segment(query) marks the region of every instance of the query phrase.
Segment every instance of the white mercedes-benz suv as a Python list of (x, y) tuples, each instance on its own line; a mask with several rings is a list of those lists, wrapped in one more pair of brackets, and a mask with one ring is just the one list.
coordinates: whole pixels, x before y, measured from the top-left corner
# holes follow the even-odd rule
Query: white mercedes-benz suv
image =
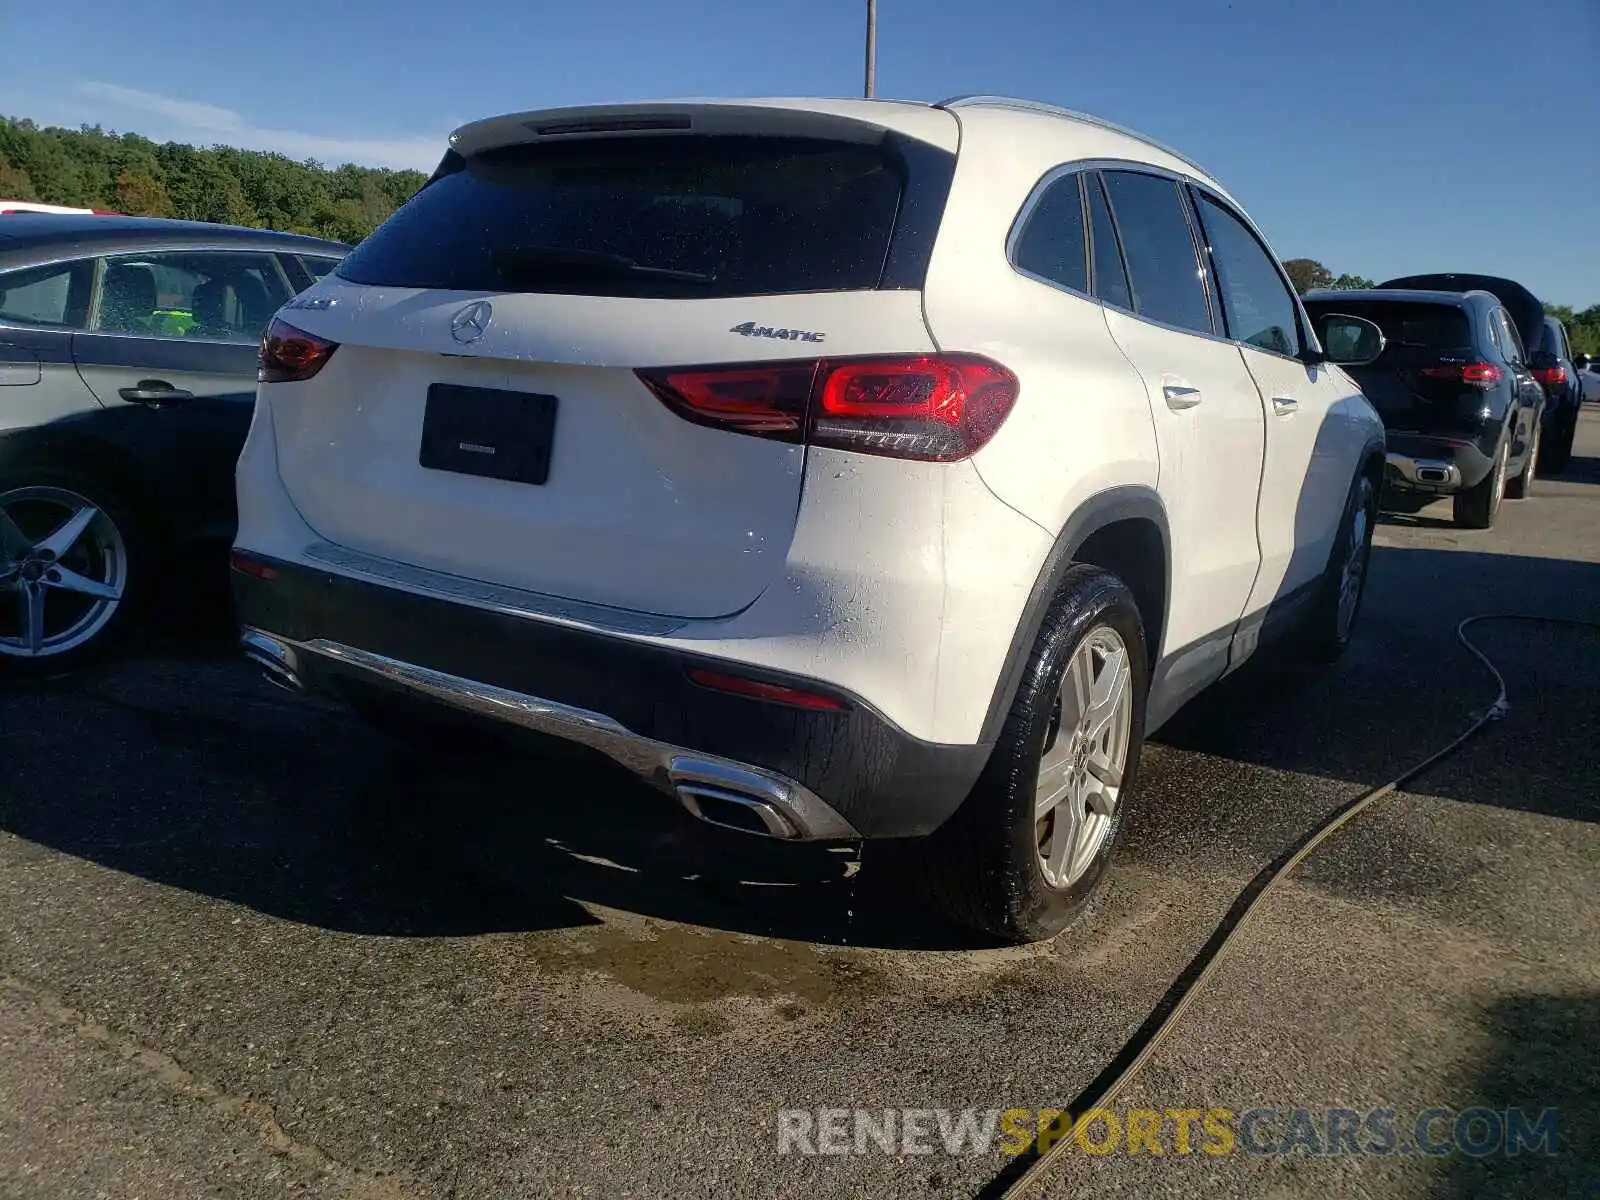
[(1381, 421), (1340, 366), (1375, 359), (1382, 335), (1368, 323), (1331, 314), (1314, 330), (1267, 243), (1221, 186), (1181, 155), (1098, 119), (1021, 101), (974, 97), (940, 104), (821, 100), (650, 103), (516, 113), (459, 128), (429, 183), (322, 281), (284, 306), (263, 339), (258, 405), (238, 470), (239, 529), (232, 563), (247, 652), (283, 682), (347, 698), (369, 716), (439, 703), (599, 748), (710, 822), (784, 839), (886, 839), (955, 918), (1016, 941), (1052, 936), (1088, 903), (1136, 789), (1142, 740), (1191, 697), (1271, 642), (1331, 657), (1348, 641), (1361, 598), (1385, 445)]

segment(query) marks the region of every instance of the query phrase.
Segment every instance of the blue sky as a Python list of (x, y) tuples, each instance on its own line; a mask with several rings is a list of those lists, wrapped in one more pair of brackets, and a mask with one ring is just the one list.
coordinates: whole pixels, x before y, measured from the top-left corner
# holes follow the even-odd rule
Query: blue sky
[[(925, 101), (968, 92), (1008, 92), (1097, 113), (1173, 144), (1208, 167), (1260, 221), (1279, 253), (1378, 278), (1424, 270), (1479, 270), (1516, 276), (1553, 303), (1600, 303), (1600, 0), (1099, 0), (880, 0), (878, 94)], [(430, 168), (454, 124), (493, 113), (568, 103), (700, 95), (858, 95), (861, 87), (864, 0), (592, 0), (466, 4), (419, 0), (175, 4), (0, 1), (0, 112), (58, 124), (95, 123), (166, 139), (279, 149), (296, 157)]]

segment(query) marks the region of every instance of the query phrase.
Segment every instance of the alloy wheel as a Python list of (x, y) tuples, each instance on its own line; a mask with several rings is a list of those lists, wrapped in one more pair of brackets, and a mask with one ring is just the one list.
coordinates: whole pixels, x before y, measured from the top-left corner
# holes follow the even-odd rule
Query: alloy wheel
[(1127, 647), (1116, 630), (1102, 624), (1092, 629), (1075, 650), (1054, 703), (1040, 762), (1034, 809), (1035, 838), (1039, 865), (1047, 883), (1060, 890), (1070, 887), (1088, 871), (1114, 828), (1132, 729), (1133, 680)]
[(0, 493), (0, 656), (39, 659), (61, 655), (87, 644), (105, 628), (122, 605), (127, 584), (128, 559), (123, 535), (111, 518), (90, 500), (68, 489), (50, 486), (28, 486)]

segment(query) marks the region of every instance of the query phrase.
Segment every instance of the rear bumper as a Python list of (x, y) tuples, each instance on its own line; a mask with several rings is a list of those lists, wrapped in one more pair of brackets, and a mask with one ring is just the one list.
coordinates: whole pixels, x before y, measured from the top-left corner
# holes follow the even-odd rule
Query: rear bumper
[[(262, 557), (271, 579), (234, 571), (234, 589), (247, 653), (282, 681), (327, 694), (378, 687), (595, 748), (678, 800), (698, 816), (714, 821), (737, 805), (750, 831), (796, 840), (915, 836), (932, 832), (961, 804), (987, 761), (989, 747), (928, 743), (912, 737), (859, 699), (835, 687), (701, 655), (482, 608)], [(844, 706), (836, 710), (805, 709), (714, 691), (691, 682), (685, 671), (695, 665), (830, 695)]]
[(1426, 435), (1390, 432), (1387, 439), (1385, 485), (1398, 490), (1428, 494), (1447, 495), (1475, 485), (1488, 475), (1493, 465), (1493, 457), (1474, 442)]

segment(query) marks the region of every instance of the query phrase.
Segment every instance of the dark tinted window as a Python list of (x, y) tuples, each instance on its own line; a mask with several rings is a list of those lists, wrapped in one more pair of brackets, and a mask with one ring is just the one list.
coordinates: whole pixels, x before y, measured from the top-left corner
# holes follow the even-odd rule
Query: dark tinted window
[(1528, 356), (1525, 346), (1513, 320), (1508, 312), (1503, 309), (1497, 311), (1497, 318), (1501, 325), (1502, 340), (1508, 352), (1508, 357), (1511, 362), (1526, 363)]
[(1377, 364), (1400, 368), (1437, 361), (1443, 355), (1459, 357), (1478, 354), (1468, 312), (1456, 306), (1394, 301), (1355, 301), (1332, 299), (1305, 301), (1306, 308), (1313, 321), (1323, 313), (1339, 313), (1363, 318), (1376, 324), (1386, 337), (1386, 347)]
[(1118, 245), (1115, 231), (1101, 185), (1097, 177), (1085, 177), (1091, 216), (1093, 277), (1093, 294), (1101, 300), (1131, 311), (1133, 303)]
[(21, 270), (0, 275), (0, 321), (36, 326), (66, 328), (82, 328), (86, 318), (92, 274), (92, 261), (81, 261)]
[(302, 255), (300, 261), (307, 271), (314, 280), (320, 280), (336, 268), (340, 260), (333, 258)]
[(879, 148), (835, 141), (745, 136), (606, 138), (514, 147), (474, 157), (432, 181), (340, 263), (336, 274), (359, 283), (459, 290), (497, 290), (643, 296), (717, 296), (870, 289), (880, 280), (902, 191), (901, 173)]
[(1553, 318), (1545, 318), (1545, 336), (1542, 348), (1564, 359), (1570, 358), (1570, 352), (1564, 336), (1564, 330), (1559, 321)]
[(1198, 198), (1202, 224), (1209, 241), (1217, 275), (1229, 337), (1260, 348), (1291, 356), (1300, 354), (1301, 345), (1295, 301), (1269, 254), (1248, 228), (1229, 210), (1203, 194)]
[(1183, 329), (1209, 333), (1211, 326), (1199, 263), (1184, 207), (1186, 203), (1173, 180), (1134, 172), (1115, 171), (1104, 174), (1131, 281), (1137, 313)]
[(1070, 174), (1055, 180), (1038, 199), (1027, 217), (1014, 250), (1014, 264), (1030, 273), (1085, 293), (1089, 290), (1087, 258), (1087, 242), (1078, 174)]

